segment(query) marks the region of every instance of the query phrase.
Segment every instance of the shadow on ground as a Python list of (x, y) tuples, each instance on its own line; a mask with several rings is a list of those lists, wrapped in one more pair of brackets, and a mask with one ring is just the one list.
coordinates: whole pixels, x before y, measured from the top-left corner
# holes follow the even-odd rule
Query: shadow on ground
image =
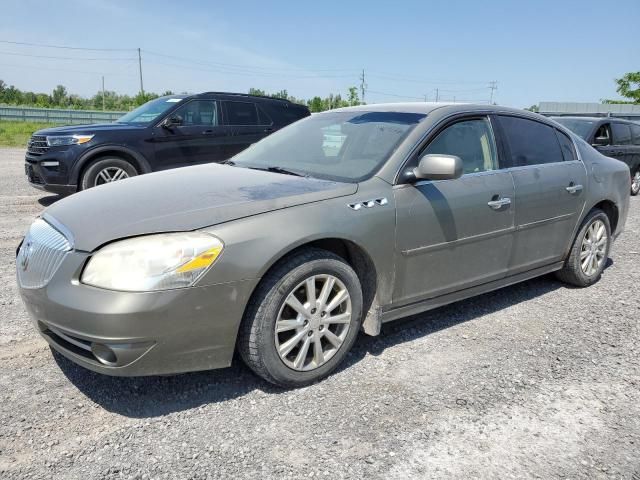
[[(75, 386), (88, 397), (108, 410), (130, 417), (141, 418), (159, 416), (208, 404), (238, 398), (256, 389), (271, 394), (279, 394), (287, 391), (264, 382), (254, 375), (236, 358), (231, 368), (171, 376), (126, 378), (105, 376), (86, 370), (54, 352), (54, 357), (62, 371)], [(339, 371), (349, 369), (368, 354), (379, 356), (388, 347), (412, 341), (449, 327), (473, 320), (477, 318), (535, 298), (565, 286), (552, 275), (548, 275), (420, 314), (385, 325), (380, 336), (372, 337), (361, 334)], [(613, 263), (609, 260), (608, 267)]]
[(51, 205), (61, 199), (65, 197), (61, 195), (47, 195), (49, 196), (42, 197), (38, 199), (38, 203), (43, 206), (47, 207)]

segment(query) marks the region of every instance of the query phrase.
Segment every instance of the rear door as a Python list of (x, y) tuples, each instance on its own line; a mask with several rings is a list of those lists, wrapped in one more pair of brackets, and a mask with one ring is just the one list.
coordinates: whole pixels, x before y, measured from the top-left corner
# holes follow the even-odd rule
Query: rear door
[(231, 134), (231, 130), (222, 124), (220, 107), (219, 102), (209, 99), (197, 99), (188, 102), (172, 113), (170, 117), (178, 117), (182, 120), (179, 125), (169, 128), (159, 125), (154, 128), (155, 169), (159, 170), (169, 168), (192, 165), (201, 163), (220, 162), (228, 158), (226, 140)]
[(233, 134), (229, 141), (229, 155), (230, 157), (240, 152), (252, 144), (260, 140), (269, 134), (274, 130), (273, 121), (256, 103), (247, 101), (223, 101), (226, 124)]
[[(631, 157), (630, 165), (632, 173), (636, 174), (640, 174), (640, 124), (632, 124), (630, 126), (632, 134)], [(637, 181), (640, 181), (640, 177), (637, 177)]]
[(567, 135), (548, 124), (515, 116), (499, 115), (499, 120), (501, 136), (515, 187), (515, 236), (509, 268), (510, 274), (515, 274), (562, 260), (570, 242), (585, 204), (586, 170), (583, 163), (578, 159), (573, 142)]
[(613, 142), (612, 153), (608, 155), (624, 162), (631, 167), (633, 163), (633, 157), (632, 132), (629, 124), (621, 122), (611, 121), (612, 138)]

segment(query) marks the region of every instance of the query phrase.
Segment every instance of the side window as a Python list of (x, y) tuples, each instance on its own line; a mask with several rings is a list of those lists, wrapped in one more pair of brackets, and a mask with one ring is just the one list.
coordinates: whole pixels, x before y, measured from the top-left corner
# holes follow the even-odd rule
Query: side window
[(260, 106), (256, 106), (257, 110), (258, 118), (258, 125), (265, 126), (272, 125), (273, 123), (272, 119), (266, 113)]
[(226, 102), (227, 124), (234, 126), (253, 126), (258, 125), (258, 117), (256, 105), (254, 103), (246, 102)]
[(516, 167), (560, 162), (564, 160), (559, 141), (554, 128), (539, 122), (518, 117), (500, 116), (500, 123), (506, 136), (510, 152), (510, 165)]
[(631, 144), (631, 131), (629, 125), (615, 122), (612, 122), (613, 144), (616, 145), (627, 145)]
[(611, 145), (611, 137), (610, 128), (609, 124), (604, 124), (599, 127), (594, 136), (594, 139), (600, 139), (596, 140), (596, 144), (604, 146)]
[(631, 125), (632, 139), (632, 144), (635, 145), (640, 145), (640, 125)]
[(219, 125), (219, 116), (218, 105), (216, 101), (206, 100), (194, 100), (182, 106), (175, 111), (173, 115), (177, 115), (181, 117), (183, 126), (215, 126)]
[(577, 156), (575, 150), (574, 144), (568, 136), (562, 132), (556, 130), (557, 137), (560, 144), (561, 149), (564, 161), (570, 161), (577, 160)]
[(437, 154), (456, 155), (464, 162), (464, 174), (494, 170), (498, 168), (496, 147), (490, 124), (487, 118), (461, 121), (450, 126), (437, 135), (435, 139), (424, 150), (423, 154)]

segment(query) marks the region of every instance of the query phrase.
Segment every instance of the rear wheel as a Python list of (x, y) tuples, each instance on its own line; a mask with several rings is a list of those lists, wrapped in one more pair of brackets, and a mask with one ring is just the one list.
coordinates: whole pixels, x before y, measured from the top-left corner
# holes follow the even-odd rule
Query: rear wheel
[(362, 310), (362, 295), (360, 283), (354, 270), (341, 258), (329, 252), (313, 249), (293, 255), (264, 278), (248, 308), (238, 338), (238, 349), (243, 360), (253, 371), (266, 380), (283, 387), (300, 387), (314, 382), (330, 374), (342, 361), (355, 341), (359, 330)]
[(79, 185), (81, 190), (84, 190), (96, 186), (136, 176), (138, 173), (134, 166), (129, 162), (121, 158), (113, 157), (99, 159), (92, 164), (84, 171)]
[(634, 196), (638, 195), (639, 192), (640, 194), (640, 167), (632, 174), (631, 183), (631, 195)]
[(557, 272), (557, 277), (564, 282), (581, 287), (586, 287), (596, 282), (600, 277), (606, 265), (611, 244), (611, 231), (609, 219), (605, 213), (598, 209), (594, 209), (587, 216), (583, 222), (573, 244), (569, 255), (562, 270)]

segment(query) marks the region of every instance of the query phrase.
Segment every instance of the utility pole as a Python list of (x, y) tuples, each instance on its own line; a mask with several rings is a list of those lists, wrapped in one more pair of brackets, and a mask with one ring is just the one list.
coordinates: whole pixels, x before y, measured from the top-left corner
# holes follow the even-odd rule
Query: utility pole
[(427, 94), (424, 94), (424, 102), (427, 103), (428, 101), (428, 99)]
[(365, 71), (363, 68), (362, 73), (362, 74), (360, 78), (361, 82), (360, 86), (361, 94), (361, 103), (365, 105), (365, 91), (367, 87), (367, 86), (365, 82)]
[(438, 102), (439, 100), (439, 89), (437, 88), (435, 89), (436, 93), (436, 100), (434, 101)]
[(102, 110), (105, 111), (105, 91), (104, 74), (102, 77)]
[(140, 89), (143, 99), (144, 97), (143, 79), (142, 70), (141, 54), (141, 50), (139, 47), (138, 50), (139, 69), (140, 85)]
[(497, 81), (491, 81), (489, 87), (489, 88), (491, 91), (490, 95), (490, 99), (489, 103), (490, 105), (493, 104), (494, 91), (497, 90)]

